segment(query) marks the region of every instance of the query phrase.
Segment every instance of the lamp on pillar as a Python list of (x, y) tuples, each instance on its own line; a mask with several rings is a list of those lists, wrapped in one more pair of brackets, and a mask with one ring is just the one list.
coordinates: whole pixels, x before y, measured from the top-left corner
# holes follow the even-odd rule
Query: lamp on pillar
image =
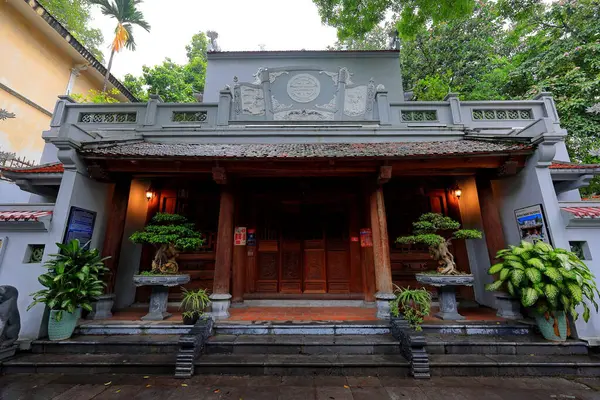
[(451, 190), (453, 195), (458, 199), (460, 200), (460, 199), (462, 195), (462, 190), (458, 185), (454, 185), (454, 186)]
[(147, 200), (150, 201), (154, 196), (154, 192), (150, 186), (146, 191), (145, 194)]

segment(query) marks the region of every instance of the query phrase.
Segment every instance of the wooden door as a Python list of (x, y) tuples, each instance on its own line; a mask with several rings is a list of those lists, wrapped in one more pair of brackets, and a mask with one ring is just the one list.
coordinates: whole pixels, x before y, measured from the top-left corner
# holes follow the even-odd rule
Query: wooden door
[(327, 266), (327, 288), (329, 293), (350, 293), (350, 249), (349, 226), (349, 216), (345, 207), (336, 208), (330, 207), (329, 208), (325, 218), (325, 229), (327, 256), (326, 260)]
[(324, 213), (321, 205), (317, 204), (303, 206), (302, 237), (303, 235), (303, 258), (304, 264), (303, 285), (304, 293), (326, 293), (327, 289), (326, 262), (326, 257), (324, 231), (323, 219)]

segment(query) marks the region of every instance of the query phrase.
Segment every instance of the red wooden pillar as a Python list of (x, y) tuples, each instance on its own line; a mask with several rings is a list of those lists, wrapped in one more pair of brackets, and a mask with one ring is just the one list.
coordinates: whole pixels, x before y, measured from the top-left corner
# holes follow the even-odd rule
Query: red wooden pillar
[(111, 257), (104, 262), (109, 271), (106, 293), (113, 293), (116, 282), (117, 270), (119, 262), (122, 241), (124, 232), (131, 182), (131, 178), (125, 178), (117, 181), (114, 188), (110, 210), (108, 215), (108, 219), (102, 253), (102, 257)]
[(494, 198), (493, 191), (490, 179), (483, 176), (476, 176), (476, 183), (477, 189), (486, 243), (490, 260), (493, 265), (496, 261), (496, 253), (500, 250), (506, 247), (501, 220), (497, 205)]
[(230, 317), (228, 311), (231, 297), (230, 290), (230, 285), (232, 264), (233, 242), (234, 197), (229, 187), (224, 185), (221, 191), (216, 250), (213, 294), (210, 296), (212, 301), (212, 311), (215, 318), (221, 319)]
[[(246, 245), (234, 245), (233, 248), (232, 275), (232, 302), (243, 302), (243, 295), (245, 291), (246, 273), (246, 264), (247, 254)], [(241, 210), (240, 208), (242, 203), (240, 200), (241, 193), (236, 190), (234, 204), (235, 202), (235, 226), (245, 226), (242, 218), (241, 217)]]

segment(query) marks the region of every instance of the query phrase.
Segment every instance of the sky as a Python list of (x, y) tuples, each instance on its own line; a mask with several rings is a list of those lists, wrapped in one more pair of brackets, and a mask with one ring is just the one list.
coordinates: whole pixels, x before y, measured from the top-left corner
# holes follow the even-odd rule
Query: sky
[[(186, 63), (185, 48), (194, 34), (202, 31), (213, 30), (219, 33), (218, 43), (223, 51), (251, 50), (260, 50), (259, 45), (264, 45), (266, 50), (315, 50), (324, 49), (336, 41), (336, 29), (322, 25), (317, 9), (312, 0), (221, 0), (214, 1), (197, 0), (146, 0), (139, 6), (151, 28), (150, 34), (138, 27), (133, 28), (137, 47), (135, 52), (124, 50), (115, 56), (112, 69), (114, 75), (121, 79), (127, 72), (139, 76), (143, 65), (152, 66), (161, 63), (166, 56), (179, 63)], [(97, 6), (92, 12), (93, 27), (101, 29), (105, 39), (104, 52), (108, 61), (108, 44), (114, 33), (115, 21), (102, 15)]]

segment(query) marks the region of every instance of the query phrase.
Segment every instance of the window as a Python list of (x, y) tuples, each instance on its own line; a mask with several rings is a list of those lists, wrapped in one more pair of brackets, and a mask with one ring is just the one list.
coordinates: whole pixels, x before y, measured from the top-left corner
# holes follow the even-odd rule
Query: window
[(576, 254), (580, 259), (585, 260), (590, 260), (592, 259), (588, 244), (586, 241), (569, 241), (569, 244), (572, 252)]
[(41, 263), (45, 249), (45, 245), (41, 244), (29, 244), (27, 247), (24, 259), (24, 263)]

